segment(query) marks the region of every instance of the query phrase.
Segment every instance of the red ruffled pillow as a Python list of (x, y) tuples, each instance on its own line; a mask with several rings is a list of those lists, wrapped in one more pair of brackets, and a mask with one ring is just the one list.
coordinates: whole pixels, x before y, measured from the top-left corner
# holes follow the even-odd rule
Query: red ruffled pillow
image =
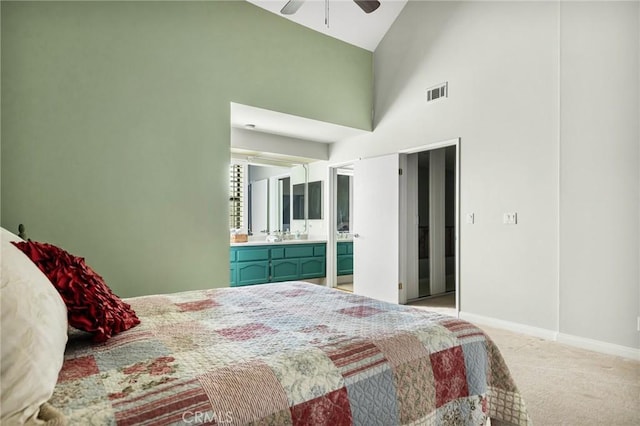
[(105, 283), (102, 277), (95, 273), (90, 267), (86, 265), (84, 259), (70, 254), (64, 250), (50, 244), (28, 241), (12, 243), (28, 256), (49, 279), (60, 294), (67, 307), (69, 325), (83, 331), (94, 333), (94, 342), (103, 342), (115, 334), (131, 328), (140, 323), (139, 319), (129, 305), (117, 297)]

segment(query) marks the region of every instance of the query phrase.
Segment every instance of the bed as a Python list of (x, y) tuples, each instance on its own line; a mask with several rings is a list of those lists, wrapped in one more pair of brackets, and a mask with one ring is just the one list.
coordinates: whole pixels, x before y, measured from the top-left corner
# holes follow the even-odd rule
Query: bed
[(487, 417), (509, 424), (521, 425), (530, 423), (523, 401), (495, 345), (482, 331), (465, 321), (409, 307), (394, 305), (300, 281), (238, 288), (229, 288), (133, 298), (126, 300), (140, 317), (141, 323), (101, 344), (92, 344), (88, 336), (77, 331), (69, 337), (63, 366), (50, 404), (64, 412), (71, 424), (262, 424), (365, 425), (426, 424), (448, 425), (483, 424)]
[(25, 241), (1, 228), (2, 240), (0, 303), (1, 348), (0, 424), (99, 425), (230, 424), (235, 425), (483, 425), (489, 417), (493, 424), (530, 425), (524, 403), (496, 346), (479, 328), (455, 318), (406, 306), (391, 304), (305, 282), (290, 282), (145, 296), (121, 300), (112, 293), (102, 278), (80, 258), (50, 244)]

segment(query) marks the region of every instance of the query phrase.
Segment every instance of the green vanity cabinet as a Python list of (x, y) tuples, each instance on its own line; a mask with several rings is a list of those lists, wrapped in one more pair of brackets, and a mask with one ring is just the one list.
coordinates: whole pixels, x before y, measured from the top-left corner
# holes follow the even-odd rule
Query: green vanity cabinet
[(231, 247), (230, 256), (231, 269), (230, 283), (232, 287), (275, 282), (317, 278), (326, 276), (326, 243), (318, 243), (292, 244), (248, 246), (237, 246)]
[(353, 274), (353, 241), (347, 241), (343, 242), (337, 242), (337, 275), (349, 275)]

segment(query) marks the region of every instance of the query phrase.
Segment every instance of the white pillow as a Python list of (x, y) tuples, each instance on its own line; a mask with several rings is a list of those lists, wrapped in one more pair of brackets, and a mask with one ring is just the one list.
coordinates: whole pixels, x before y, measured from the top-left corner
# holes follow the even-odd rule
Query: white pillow
[(21, 240), (1, 227), (0, 326), (1, 330), (0, 361), (0, 425), (11, 425), (35, 421), (41, 405), (50, 399), (62, 365), (67, 336), (67, 309), (58, 292), (47, 278), (29, 258), (9, 241)]
[(17, 235), (5, 229), (0, 227), (1, 236), (2, 240), (13, 241), (19, 242), (20, 241), (25, 241), (22, 239)]

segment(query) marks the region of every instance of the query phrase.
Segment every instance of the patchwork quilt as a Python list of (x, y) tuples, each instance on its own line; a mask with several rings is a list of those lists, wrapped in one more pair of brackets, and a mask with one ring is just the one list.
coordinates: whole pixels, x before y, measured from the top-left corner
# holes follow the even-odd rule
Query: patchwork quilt
[(400, 424), (483, 425), (488, 417), (507, 424), (522, 425), (530, 424), (525, 405), (495, 344), (479, 329), (465, 321), (407, 306), (395, 305), (307, 283), (293, 282), (199, 291), (127, 299), (142, 321), (139, 325), (100, 344), (91, 343), (90, 336), (77, 333), (70, 337), (61, 374), (50, 404), (64, 412), (70, 424), (95, 425), (229, 424), (282, 425), (394, 425)]

